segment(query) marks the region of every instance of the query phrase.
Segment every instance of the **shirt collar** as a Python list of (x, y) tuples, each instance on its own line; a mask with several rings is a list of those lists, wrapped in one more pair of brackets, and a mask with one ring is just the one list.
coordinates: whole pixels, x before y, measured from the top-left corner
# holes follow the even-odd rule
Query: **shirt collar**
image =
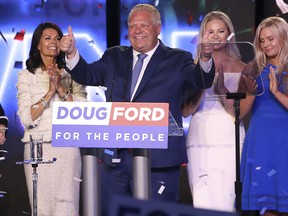
[[(145, 54), (149, 55), (147, 56), (152, 56), (156, 50), (160, 43), (158, 39), (158, 41), (156, 45), (153, 49), (146, 53)], [(137, 58), (137, 55), (140, 53), (138, 52), (137, 51), (133, 49), (133, 58)]]

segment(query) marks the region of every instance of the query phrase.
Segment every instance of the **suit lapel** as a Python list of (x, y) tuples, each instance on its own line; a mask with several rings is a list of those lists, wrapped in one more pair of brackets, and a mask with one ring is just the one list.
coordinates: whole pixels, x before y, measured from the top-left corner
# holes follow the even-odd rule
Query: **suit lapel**
[(130, 92), (132, 76), (133, 58), (133, 56), (132, 47), (131, 47), (125, 51), (124, 54), (124, 58), (126, 59), (123, 61), (129, 63), (124, 66), (125, 68), (124, 72), (125, 74), (125, 92), (126, 98), (124, 98), (128, 101), (130, 101)]

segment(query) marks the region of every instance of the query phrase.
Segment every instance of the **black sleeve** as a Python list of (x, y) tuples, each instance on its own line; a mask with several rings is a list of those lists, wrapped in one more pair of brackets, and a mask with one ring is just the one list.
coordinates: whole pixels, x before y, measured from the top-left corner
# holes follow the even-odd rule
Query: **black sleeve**
[(4, 127), (8, 127), (8, 119), (5, 115), (4, 108), (3, 110), (1, 103), (0, 106), (0, 124), (2, 124), (6, 126)]

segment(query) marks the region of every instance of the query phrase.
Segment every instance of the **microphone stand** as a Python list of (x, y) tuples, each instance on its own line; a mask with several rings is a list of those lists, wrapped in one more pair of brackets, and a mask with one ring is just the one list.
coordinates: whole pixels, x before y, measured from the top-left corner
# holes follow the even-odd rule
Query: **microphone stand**
[[(38, 212), (37, 201), (38, 195), (37, 197), (38, 191), (38, 175), (37, 170), (38, 164), (47, 164), (54, 163), (56, 160), (56, 158), (51, 159), (53, 160), (43, 161), (43, 147), (42, 149), (43, 142), (41, 141), (37, 141), (32, 139), (32, 136), (30, 136), (30, 158), (31, 159), (18, 162), (16, 162), (16, 165), (22, 165), (31, 164), (33, 169), (32, 176), (33, 187), (33, 191), (32, 212), (31, 216), (37, 216)], [(36, 151), (36, 158), (35, 155), (35, 149)]]
[(235, 162), (236, 170), (236, 179), (234, 187), (235, 187), (236, 201), (236, 211), (240, 213), (241, 211), (241, 202), (242, 188), (242, 184), (240, 176), (240, 117), (239, 119), (240, 113), (240, 100), (246, 98), (246, 93), (240, 92), (238, 93), (227, 93), (226, 95), (226, 99), (234, 99), (234, 104), (233, 104), (235, 111), (235, 156), (236, 164)]

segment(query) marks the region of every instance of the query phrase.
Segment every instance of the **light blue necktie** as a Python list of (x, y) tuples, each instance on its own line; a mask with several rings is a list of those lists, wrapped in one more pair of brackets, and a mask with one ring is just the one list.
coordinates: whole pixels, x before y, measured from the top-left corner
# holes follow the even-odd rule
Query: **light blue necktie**
[(138, 54), (138, 59), (133, 69), (132, 76), (131, 89), (130, 93), (131, 91), (131, 97), (133, 93), (135, 87), (140, 73), (143, 65), (143, 62), (144, 58), (148, 55), (146, 54)]

